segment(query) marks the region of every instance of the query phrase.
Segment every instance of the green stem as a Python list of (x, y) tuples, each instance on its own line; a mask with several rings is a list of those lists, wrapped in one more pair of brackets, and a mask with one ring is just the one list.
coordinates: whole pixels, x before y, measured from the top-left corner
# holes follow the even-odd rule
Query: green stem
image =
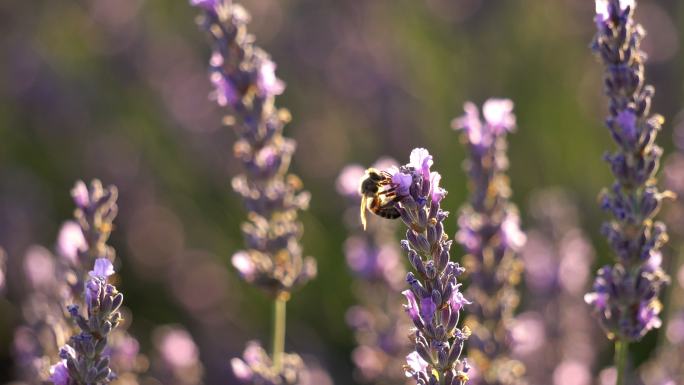
[(282, 368), (282, 358), (284, 350), (286, 321), (286, 299), (276, 298), (274, 301), (274, 306), (272, 342), (272, 356), (275, 369), (279, 373)]
[(615, 345), (615, 364), (617, 371), (617, 380), (616, 385), (624, 385), (624, 381), (626, 368), (626, 364), (628, 356), (628, 342), (619, 340), (616, 340)]

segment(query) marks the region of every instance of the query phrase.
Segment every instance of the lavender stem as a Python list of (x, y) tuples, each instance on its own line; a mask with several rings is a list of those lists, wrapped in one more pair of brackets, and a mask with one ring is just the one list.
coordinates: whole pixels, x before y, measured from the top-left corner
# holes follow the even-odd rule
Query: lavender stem
[(617, 372), (617, 380), (616, 385), (624, 385), (624, 381), (626, 365), (628, 355), (628, 351), (629, 342), (618, 339), (615, 343), (615, 364)]
[(274, 301), (273, 328), (272, 354), (275, 371), (279, 372), (282, 367), (282, 356), (284, 351), (286, 323), (286, 299), (280, 298), (276, 298)]

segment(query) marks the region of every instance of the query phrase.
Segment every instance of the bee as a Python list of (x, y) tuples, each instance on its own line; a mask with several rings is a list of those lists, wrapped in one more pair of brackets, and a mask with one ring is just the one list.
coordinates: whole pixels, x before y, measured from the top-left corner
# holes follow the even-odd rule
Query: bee
[(389, 219), (395, 219), (401, 216), (398, 209), (394, 206), (399, 200), (394, 187), (391, 184), (391, 174), (386, 171), (381, 171), (374, 168), (370, 168), (366, 170), (360, 186), (360, 193), (362, 197), (360, 209), (360, 216), (364, 231), (366, 228), (366, 209), (377, 215)]

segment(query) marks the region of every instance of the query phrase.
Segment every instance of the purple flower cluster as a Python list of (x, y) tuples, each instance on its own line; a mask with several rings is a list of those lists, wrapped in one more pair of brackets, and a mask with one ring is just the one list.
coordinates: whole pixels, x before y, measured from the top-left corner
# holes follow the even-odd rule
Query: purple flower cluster
[[(127, 378), (135, 378), (136, 362), (139, 343), (122, 328), (116, 328), (123, 320), (120, 309), (124, 297), (106, 280), (115, 273), (112, 262), (115, 258), (115, 250), (107, 244), (118, 209), (116, 202), (118, 194), (115, 186), (104, 187), (99, 180), (93, 180), (89, 187), (82, 181), (77, 182), (71, 192), (76, 208), (74, 214), (76, 222), (66, 222), (62, 227), (58, 237), (57, 250), (65, 267), (62, 272), (63, 280), (69, 283), (70, 293), (62, 298), (62, 303), (70, 303), (67, 307), (69, 315), (80, 330), (58, 351), (61, 361), (50, 368), (51, 381), (56, 384), (98, 384), (110, 382), (115, 376), (110, 366), (117, 365)], [(86, 266), (94, 266), (88, 272)], [(84, 314), (79, 310), (85, 306)]]
[(234, 147), (234, 156), (242, 164), (244, 173), (235, 177), (232, 182), (233, 189), (242, 197), (248, 213), (248, 221), (241, 224), (247, 248), (232, 255), (232, 264), (246, 281), (262, 289), (274, 299), (273, 353), (271, 358), (253, 342), (247, 346), (244, 362), (236, 358), (232, 361), (234, 374), (242, 383), (263, 384), (294, 384), (302, 374), (303, 366), (301, 359), (293, 354), (284, 354), (285, 318), (285, 305), (293, 290), (303, 285), (316, 275), (316, 264), (313, 258), (303, 256), (300, 241), (303, 229), (297, 218), (298, 211), (308, 208), (309, 192), (302, 192), (302, 182), (298, 177), (287, 172), (296, 146), (294, 140), (283, 137), (283, 126), (290, 121), (289, 111), (275, 107), (275, 97), (284, 91), (284, 83), (274, 75), (276, 66), (267, 53), (254, 44), (255, 38), (247, 30), (249, 15), (243, 7), (228, 0), (191, 0), (191, 4), (203, 10), (199, 23), (211, 39), (210, 79), (215, 88), (212, 96), (221, 107), (226, 107), (230, 114), (223, 121), (233, 126), (238, 137)]
[(56, 385), (96, 385), (110, 383), (116, 376), (110, 368), (110, 357), (105, 352), (109, 335), (118, 326), (122, 318), (119, 309), (123, 301), (123, 295), (112, 285), (107, 283), (107, 278), (115, 273), (111, 261), (105, 258), (97, 258), (94, 267), (89, 273), (90, 277), (86, 282), (84, 288), (84, 299), (86, 308), (85, 317), (80, 314), (80, 309), (78, 305), (69, 305), (68, 310), (74, 321), (81, 331), (70, 339), (69, 343), (60, 349), (59, 356), (62, 360), (50, 369), (52, 383)]
[(90, 266), (100, 258), (114, 260), (115, 256), (114, 249), (106, 243), (113, 228), (112, 223), (118, 212), (116, 201), (118, 197), (118, 191), (115, 186), (109, 186), (105, 188), (99, 180), (93, 180), (89, 187), (82, 181), (77, 182), (71, 192), (72, 197), (76, 206), (74, 216), (77, 223), (67, 222), (61, 230), (58, 241), (58, 250), (67, 258), (82, 266)]
[(648, 331), (661, 325), (659, 314), (662, 306), (658, 298), (662, 287), (670, 280), (661, 267), (662, 257), (660, 249), (667, 240), (666, 225), (654, 219), (660, 208), (662, 200), (671, 196), (670, 191), (660, 192), (655, 178), (663, 150), (654, 143), (664, 119), (659, 115), (649, 113), (655, 88), (644, 84), (644, 63), (647, 55), (639, 47), (645, 33), (642, 27), (634, 21), (635, 1), (596, 0), (596, 24), (598, 30), (591, 47), (605, 66), (604, 82), (606, 94), (609, 98), (609, 114), (606, 125), (618, 147), (613, 153), (605, 156), (616, 179), (612, 187), (603, 192), (601, 199), (603, 209), (613, 214), (614, 219), (604, 224), (603, 232), (616, 255), (616, 265), (603, 267), (598, 271), (592, 292), (584, 297), (594, 308), (609, 337), (628, 342), (640, 340)]
[(591, 268), (595, 253), (590, 241), (581, 229), (578, 210), (570, 195), (562, 189), (552, 188), (535, 193), (530, 202), (530, 211), (533, 224), (527, 232), (527, 242), (520, 255), (525, 264), (526, 298), (524, 311), (517, 315), (512, 329), (513, 355), (526, 365), (526, 378), (530, 385), (591, 385), (593, 376), (592, 369), (597, 357), (597, 351), (601, 346), (600, 329), (592, 317), (582, 297), (590, 278)]
[(245, 280), (265, 290), (272, 296), (288, 296), (293, 289), (302, 285), (316, 275), (316, 261), (310, 257), (303, 258), (299, 242), (302, 232), (301, 223), (297, 221), (297, 212), (308, 207), (309, 193), (300, 191), (303, 185), (297, 176), (288, 173), (289, 164), (296, 146), (294, 141), (282, 135), (284, 126), (290, 119), (289, 111), (275, 107), (275, 97), (284, 91), (284, 83), (274, 75), (276, 66), (265, 51), (254, 45), (254, 36), (248, 33), (246, 27), (250, 17), (243, 7), (228, 0), (191, 0), (192, 4), (203, 9), (200, 25), (210, 36), (213, 51), (210, 61), (210, 79), (215, 88), (212, 96), (221, 107), (228, 107), (238, 139), (234, 146), (235, 157), (243, 164), (244, 173), (235, 177), (232, 183), (234, 189), (243, 199), (249, 214), (249, 221), (242, 226), (247, 248), (234, 254), (231, 261)]
[[(83, 296), (89, 292), (84, 289), (93, 278), (88, 275), (88, 268), (97, 265), (93, 271), (108, 273), (103, 267), (103, 260), (114, 259), (114, 250), (106, 244), (112, 228), (112, 223), (117, 211), (116, 201), (117, 195), (115, 186), (105, 188), (96, 180), (90, 184), (90, 189), (82, 182), (77, 182), (71, 193), (76, 204), (75, 217), (77, 222), (67, 221), (60, 230), (56, 247), (57, 257), (41, 246), (32, 246), (25, 256), (24, 267), (30, 293), (23, 301), (24, 324), (16, 329), (13, 345), (22, 379), (30, 383), (40, 383), (48, 380), (50, 364), (58, 355), (61, 347), (65, 345), (69, 336), (75, 332), (71, 316), (66, 310), (69, 305), (85, 305)], [(136, 361), (138, 356), (137, 341), (121, 327), (111, 332), (105, 354), (120, 373), (135, 379)], [(51, 370), (60, 373), (60, 369), (56, 366)], [(130, 350), (130, 340), (136, 349)], [(90, 283), (92, 291), (94, 286)]]
[(243, 354), (243, 358), (233, 358), (231, 361), (233, 372), (239, 381), (246, 384), (265, 385), (292, 385), (300, 383), (302, 376), (305, 372), (305, 367), (301, 358), (296, 354), (283, 354), (281, 368), (276, 368), (271, 358), (257, 341), (249, 341)]
[(408, 259), (415, 272), (409, 272), (405, 278), (410, 288), (402, 293), (408, 302), (404, 307), (415, 327), (409, 336), (413, 342), (413, 351), (407, 355), (406, 376), (411, 377), (420, 385), (462, 385), (467, 383), (469, 366), (461, 357), (464, 344), (470, 333), (467, 328), (458, 329), (460, 311), (468, 302), (460, 292), (460, 284), (456, 279), (465, 271), (457, 263), (450, 261), (450, 248), (452, 243), (444, 231), (444, 221), (449, 213), (441, 209), (440, 204), (448, 192), (439, 186), (441, 175), (430, 170), (434, 159), (425, 148), (417, 148), (411, 152), (409, 164), (390, 169), (391, 185), (397, 196), (393, 203), (407, 228), (406, 239), (401, 241), (402, 249), (407, 253)]
[(520, 229), (518, 210), (509, 200), (511, 192), (506, 171), (508, 167), (506, 135), (515, 129), (516, 118), (513, 113), (513, 102), (507, 99), (488, 99), (483, 106), (484, 122), (480, 117), (477, 106), (469, 102), (464, 105), (465, 115), (453, 121), (452, 127), (462, 132), (462, 140), (466, 147), (468, 156), (463, 166), (468, 176), (470, 191), (469, 203), (461, 209), (458, 221), (459, 230), (455, 237), (465, 250), (464, 264), (469, 273), (470, 284), (466, 294), (474, 303), (466, 323), (471, 329), (473, 335), (468, 344), (468, 356), (477, 368), (476, 382), (482, 384), (523, 384), (524, 364), (510, 357), (511, 342), (510, 331), (514, 311), (519, 301), (519, 295), (515, 287), (519, 283), (523, 265), (517, 254), (525, 243), (527, 237)]
[[(349, 165), (343, 169), (337, 180), (337, 190), (348, 202), (350, 237), (345, 241), (344, 248), (347, 264), (355, 278), (353, 289), (357, 303), (346, 312), (346, 321), (354, 332), (357, 346), (352, 353), (352, 359), (356, 367), (355, 376), (360, 382), (381, 385), (400, 384), (409, 381), (403, 374), (404, 357), (409, 353), (409, 342), (404, 333), (409, 327), (409, 321), (402, 313), (400, 292), (403, 287), (406, 270), (401, 261), (401, 255), (396, 240), (396, 221), (387, 220), (377, 216), (369, 217), (367, 231), (360, 231), (358, 213), (360, 200), (359, 191), (359, 181), (364, 175), (364, 168), (359, 165)], [(376, 169), (383, 170), (396, 165), (394, 161), (384, 158), (379, 160), (372, 166)]]

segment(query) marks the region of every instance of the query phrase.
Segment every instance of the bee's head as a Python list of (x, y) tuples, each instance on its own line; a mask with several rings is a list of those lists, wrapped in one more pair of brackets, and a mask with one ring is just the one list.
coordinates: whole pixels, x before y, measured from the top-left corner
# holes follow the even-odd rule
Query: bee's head
[(380, 171), (374, 168), (368, 168), (366, 172), (360, 186), (360, 191), (361, 195), (370, 196), (374, 196), (379, 190), (379, 183), (385, 178)]

